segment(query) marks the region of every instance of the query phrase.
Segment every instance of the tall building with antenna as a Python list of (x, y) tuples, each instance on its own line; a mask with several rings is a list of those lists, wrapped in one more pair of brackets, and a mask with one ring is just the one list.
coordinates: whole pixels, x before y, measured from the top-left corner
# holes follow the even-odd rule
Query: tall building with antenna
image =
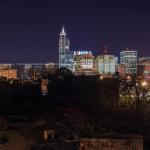
[(59, 68), (63, 68), (64, 67), (72, 71), (73, 65), (73, 53), (74, 52), (70, 51), (70, 42), (65, 31), (64, 27), (63, 25), (62, 30), (60, 34), (59, 43)]

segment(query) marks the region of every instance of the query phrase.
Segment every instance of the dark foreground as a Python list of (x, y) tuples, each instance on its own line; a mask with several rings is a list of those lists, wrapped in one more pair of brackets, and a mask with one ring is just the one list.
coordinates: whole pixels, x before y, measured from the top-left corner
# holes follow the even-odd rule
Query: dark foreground
[[(58, 76), (51, 76), (49, 79), (48, 95), (43, 97), (40, 93), (40, 86), (39, 82), (29, 83), (31, 82), (24, 83), (16, 82), (12, 84), (4, 81), (0, 82), (0, 145), (1, 145), (0, 149), (5, 150), (12, 150), (12, 148), (16, 150), (32, 150), (65, 149), (79, 149), (80, 145), (80, 140), (83, 138), (95, 139), (101, 137), (123, 137), (126, 135), (136, 135), (144, 138), (144, 150), (150, 150), (150, 110), (147, 105), (147, 108), (141, 107), (138, 109), (132, 106), (124, 107), (119, 107), (119, 82), (117, 79), (113, 79), (100, 81), (98, 77), (83, 77), (75, 78), (71, 76), (60, 76), (58, 73)], [(46, 138), (46, 132), (49, 132), (49, 139)]]

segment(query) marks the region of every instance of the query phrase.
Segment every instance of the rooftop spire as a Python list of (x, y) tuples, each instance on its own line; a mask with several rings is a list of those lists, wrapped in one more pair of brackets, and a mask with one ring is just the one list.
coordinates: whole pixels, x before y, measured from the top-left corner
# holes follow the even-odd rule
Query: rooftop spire
[(108, 51), (107, 50), (107, 45), (105, 43), (104, 51), (105, 55)]
[(66, 35), (65, 28), (64, 30), (64, 25), (63, 25), (61, 33), (61, 35)]

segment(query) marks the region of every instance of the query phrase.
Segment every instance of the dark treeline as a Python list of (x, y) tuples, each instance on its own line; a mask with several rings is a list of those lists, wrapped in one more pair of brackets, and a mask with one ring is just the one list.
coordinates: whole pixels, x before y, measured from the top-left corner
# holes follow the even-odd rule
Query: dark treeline
[(113, 107), (117, 107), (118, 102), (119, 98), (119, 81), (116, 79), (105, 79), (101, 80), (100, 81), (99, 76), (86, 76), (82, 75), (84, 76), (54, 76), (50, 78), (49, 83), (49, 96), (52, 101), (63, 105), (69, 104), (90, 106), (107, 107), (111, 106), (111, 108)]
[(1, 80), (0, 83), (0, 110), (4, 110), (2, 109), (7, 108), (9, 109), (14, 107), (16, 109), (20, 109), (23, 107), (35, 107), (40, 105), (43, 106), (74, 106), (83, 106), (87, 107), (89, 106), (107, 108), (112, 108), (117, 107), (119, 98), (119, 83), (118, 79), (105, 79), (101, 80), (98, 76), (76, 76), (72, 75), (72, 73), (67, 70), (63, 69), (60, 70), (59, 70), (54, 74), (47, 77), (45, 78), (47, 78), (49, 82), (48, 89), (48, 94), (47, 96), (43, 96), (41, 90), (41, 81), (27, 81), (23, 82), (18, 80), (11, 82), (13, 81)]
[(18, 80), (14, 80), (13, 82), (10, 80), (1, 80), (0, 83), (0, 110), (1, 112), (5, 111), (9, 111), (14, 110), (19, 111), (23, 109), (21, 108), (28, 107), (32, 107), (32, 106), (40, 101), (41, 97), (40, 85), (39, 82), (23, 82)]

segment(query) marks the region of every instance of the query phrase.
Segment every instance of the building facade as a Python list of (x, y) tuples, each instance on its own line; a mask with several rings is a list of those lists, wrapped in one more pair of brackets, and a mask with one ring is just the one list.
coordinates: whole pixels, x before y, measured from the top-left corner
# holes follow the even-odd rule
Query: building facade
[(73, 55), (74, 53), (74, 57), (78, 55), (89, 54), (90, 54), (92, 55), (92, 51), (82, 50), (78, 51), (74, 51)]
[(61, 33), (60, 32), (59, 47), (59, 68), (63, 68), (64, 67), (72, 71), (73, 67), (73, 53), (74, 52), (70, 51), (70, 42), (68, 38), (67, 39), (67, 35), (64, 29), (64, 28), (63, 26)]
[(12, 68), (17, 70), (17, 77), (20, 79), (25, 80), (29, 80), (33, 79), (31, 80), (36, 80), (42, 78), (44, 74), (46, 71), (46, 64), (44, 63), (30, 63), (32, 64), (26, 63), (18, 63), (13, 65), (12, 64)]
[(54, 74), (58, 68), (58, 64), (52, 63), (46, 63), (46, 71), (49, 73)]
[(93, 75), (95, 73), (94, 66), (94, 57), (90, 52), (88, 53), (83, 54), (83, 53), (79, 55), (74, 56), (74, 73), (77, 75), (85, 74), (86, 75)]
[(105, 45), (103, 54), (100, 55), (96, 57), (95, 64), (95, 68), (97, 73), (103, 75), (111, 75), (116, 73), (117, 71), (118, 61), (118, 57), (116, 57), (113, 55), (111, 55), (109, 54), (107, 49), (107, 45)]
[(96, 57), (95, 64), (96, 70), (98, 74), (115, 74), (117, 65), (118, 63), (118, 57), (116, 57), (113, 55), (103, 54), (105, 55), (100, 55)]
[(9, 79), (17, 79), (17, 70), (15, 69), (1, 69), (0, 72), (0, 77), (6, 78)]
[(92, 55), (92, 52), (91, 51), (81, 50), (79, 51), (74, 51), (73, 56), (73, 72), (75, 73), (77, 70), (77, 59), (79, 56), (87, 54)]
[(143, 58), (139, 58), (138, 65), (138, 75), (143, 76), (143, 77), (148, 79), (149, 77), (150, 79), (150, 57), (141, 57)]
[(1, 62), (0, 66), (0, 70), (3, 69), (11, 69), (12, 68), (12, 64), (2, 64)]
[(137, 72), (137, 51), (133, 50), (126, 49), (128, 50), (124, 50), (120, 52), (120, 64), (123, 64), (125, 66), (126, 70), (126, 74), (136, 74)]
[(118, 72), (121, 78), (125, 79), (126, 77), (126, 70), (125, 65), (121, 64), (119, 64), (118, 67)]

